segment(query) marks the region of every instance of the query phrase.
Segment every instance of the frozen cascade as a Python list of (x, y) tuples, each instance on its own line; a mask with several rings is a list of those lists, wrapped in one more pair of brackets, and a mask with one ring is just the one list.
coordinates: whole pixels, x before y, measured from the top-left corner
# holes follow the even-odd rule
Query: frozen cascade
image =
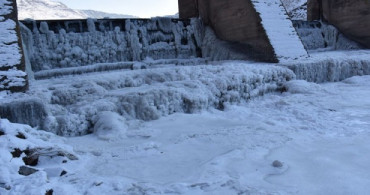
[(34, 73), (32, 70), (30, 59), (33, 55), (33, 46), (32, 48), (33, 43), (33, 39), (31, 30), (29, 29), (21, 23), (19, 21), (20, 28), (23, 29), (19, 32), (26, 35), (21, 35), (22, 37), (22, 43), (24, 55), (25, 59), (26, 71), (28, 78), (28, 80), (34, 80)]
[(252, 54), (242, 50), (235, 49), (238, 48), (237, 43), (233, 42), (229, 42), (218, 39), (211, 27), (206, 27), (204, 31), (205, 35), (203, 39), (202, 48), (202, 53), (204, 58), (207, 58), (214, 61), (223, 60), (253, 60), (253, 59), (250, 55)]
[[(65, 136), (73, 136), (82, 135), (92, 132), (99, 113), (106, 112), (114, 112), (122, 116), (127, 120), (135, 119), (146, 120), (153, 120), (163, 116), (175, 113), (193, 113), (210, 108), (222, 109), (229, 103), (235, 103), (242, 102), (269, 92), (278, 91), (286, 81), (294, 79), (294, 75), (289, 69), (268, 65), (251, 65), (244, 62), (225, 62), (220, 65), (208, 66), (194, 66), (163, 68), (141, 70), (110, 72), (73, 77), (73, 76), (47, 80), (39, 80), (34, 82), (37, 88), (31, 88), (30, 93), (32, 97), (38, 97), (44, 105), (39, 108), (47, 112), (47, 116), (43, 115), (43, 120), (36, 120), (42, 124), (34, 124), (48, 131)], [(15, 118), (11, 121), (19, 122), (33, 120), (27, 119)], [(29, 117), (24, 115), (17, 115), (21, 117)]]
[(348, 39), (333, 26), (320, 21), (309, 22), (305, 21), (293, 21), (294, 26), (302, 41), (306, 49), (310, 51), (321, 50), (346, 50), (359, 49), (362, 47), (355, 42)]
[(41, 100), (37, 98), (25, 98), (25, 99), (14, 101), (12, 101), (0, 104), (0, 118), (6, 118), (11, 121), (15, 121), (18, 123), (27, 124), (34, 127), (44, 128), (42, 125), (45, 120), (47, 116), (47, 112), (45, 106)]
[(114, 19), (98, 20), (89, 19), (87, 20), (54, 22), (22, 21), (22, 23), (30, 29), (32, 33), (24, 27), (22, 29), (22, 34), (25, 44), (28, 51), (29, 60), (35, 73), (39, 71), (62, 68), (78, 67), (100, 63), (110, 63), (128, 61), (141, 61), (147, 58), (155, 59), (185, 59), (201, 57), (199, 41), (203, 38), (197, 36), (201, 35), (196, 29), (198, 24), (197, 19), (187, 20), (182, 20), (166, 18), (155, 18), (150, 20), (142, 19), (138, 19), (112, 20)]

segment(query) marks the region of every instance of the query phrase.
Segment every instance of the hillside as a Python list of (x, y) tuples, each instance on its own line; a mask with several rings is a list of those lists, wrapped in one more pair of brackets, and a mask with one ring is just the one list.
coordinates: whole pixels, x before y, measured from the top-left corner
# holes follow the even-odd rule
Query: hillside
[(20, 21), (28, 18), (37, 20), (50, 19), (73, 19), (96, 18), (130, 18), (135, 17), (129, 15), (115, 14), (103, 12), (92, 10), (75, 10), (70, 8), (64, 4), (56, 1), (48, 0), (18, 0), (18, 14)]

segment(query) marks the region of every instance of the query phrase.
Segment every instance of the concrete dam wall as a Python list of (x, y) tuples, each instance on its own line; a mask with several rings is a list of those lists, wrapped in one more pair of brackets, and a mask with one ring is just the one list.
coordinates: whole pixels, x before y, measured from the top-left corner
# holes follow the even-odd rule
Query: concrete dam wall
[(155, 18), (153, 19), (109, 19), (95, 20), (91, 19), (85, 20), (55, 21), (21, 21), (22, 25), (22, 36), (28, 63), (34, 72), (45, 70), (85, 66), (100, 63), (106, 63), (163, 59), (187, 59), (201, 57), (202, 28), (199, 20), (194, 19), (184, 20), (165, 18)]

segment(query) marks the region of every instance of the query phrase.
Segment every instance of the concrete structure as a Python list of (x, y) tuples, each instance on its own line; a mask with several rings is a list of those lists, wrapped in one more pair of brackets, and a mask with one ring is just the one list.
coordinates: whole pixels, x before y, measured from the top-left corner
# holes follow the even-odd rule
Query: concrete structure
[(358, 42), (364, 46), (370, 49), (370, 0), (308, 0), (308, 19), (309, 21), (321, 19), (328, 22), (336, 27), (349, 38), (353, 40)]
[[(295, 31), (280, 0), (273, 0), (269, 1), (265, 0), (258, 1), (242, 0), (179, 0), (179, 10), (180, 18), (201, 17), (204, 23), (212, 27), (218, 37), (223, 40), (238, 43), (239, 48), (251, 54), (253, 58), (269, 62), (277, 62), (281, 59), (290, 57), (295, 58), (307, 55), (305, 50), (296, 33), (290, 33)], [(279, 41), (276, 39), (285, 39), (284, 46), (289, 47), (288, 50), (297, 51), (296, 53), (292, 52), (288, 54), (289, 55), (293, 54), (295, 57), (287, 56), (286, 48), (280, 49), (278, 45)], [(277, 29), (276, 24), (281, 25)]]
[(0, 31), (1, 35), (0, 40), (0, 90), (22, 91), (26, 90), (28, 86), (27, 77), (25, 70), (25, 62), (22, 48), (22, 44), (20, 36), (20, 32), (18, 23), (17, 8), (15, 0), (6, 0), (1, 2), (0, 3)]

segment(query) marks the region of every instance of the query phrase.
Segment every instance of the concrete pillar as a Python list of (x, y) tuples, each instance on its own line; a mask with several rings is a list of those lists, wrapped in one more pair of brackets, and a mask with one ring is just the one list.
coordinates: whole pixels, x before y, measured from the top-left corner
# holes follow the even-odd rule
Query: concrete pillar
[(5, 0), (5, 4), (0, 8), (2, 15), (0, 15), (1, 36), (3, 36), (3, 39), (0, 39), (0, 90), (9, 90), (15, 92), (21, 92), (27, 90), (28, 84), (27, 76), (25, 72), (25, 62), (22, 45), (19, 25), (18, 22), (18, 17), (16, 0)]
[(183, 19), (194, 18), (192, 17), (197, 17), (199, 16), (198, 7), (198, 0), (178, 0), (179, 12), (179, 18)]
[(320, 20), (322, 15), (322, 4), (321, 0), (308, 0), (307, 5), (307, 20), (309, 21)]

